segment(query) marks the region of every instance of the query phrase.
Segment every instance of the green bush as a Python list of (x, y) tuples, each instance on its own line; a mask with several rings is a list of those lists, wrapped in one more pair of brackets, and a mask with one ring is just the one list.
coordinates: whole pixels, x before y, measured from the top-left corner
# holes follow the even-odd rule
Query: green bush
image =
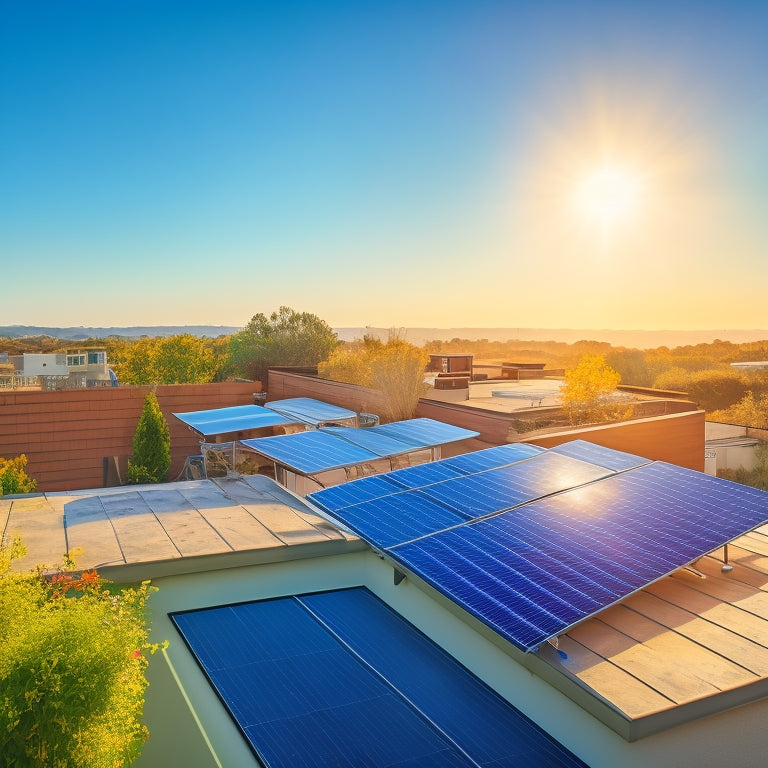
[(15, 574), (0, 574), (0, 720), (0, 766), (32, 768), (116, 768), (130, 765), (139, 754), (148, 734), (142, 722), (147, 660), (143, 652), (155, 650), (147, 641), (145, 606), (150, 590), (149, 581), (137, 588), (118, 591), (90, 571), (79, 577), (64, 572), (48, 580), (35, 573)]
[(0, 456), (0, 496), (11, 494), (29, 493), (35, 490), (37, 481), (26, 474), (27, 458), (24, 453), (14, 458), (6, 459)]
[(138, 422), (133, 441), (133, 454), (128, 463), (128, 482), (137, 484), (164, 482), (170, 463), (170, 439), (168, 426), (160, 408), (155, 394), (151, 392), (145, 398), (143, 410)]

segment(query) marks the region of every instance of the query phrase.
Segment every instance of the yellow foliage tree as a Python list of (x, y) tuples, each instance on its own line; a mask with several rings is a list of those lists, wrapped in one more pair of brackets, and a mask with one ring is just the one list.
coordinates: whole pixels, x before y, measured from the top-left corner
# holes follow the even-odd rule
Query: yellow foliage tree
[(413, 417), (419, 399), (426, 391), (427, 387), (424, 381), (424, 373), (428, 357), (428, 352), (392, 335), (386, 343), (374, 338), (366, 337), (361, 345), (335, 351), (327, 361), (319, 364), (318, 373), (324, 378), (356, 384), (380, 391), (384, 397), (384, 413), (379, 415), (386, 421), (395, 421)]
[(609, 366), (602, 355), (583, 355), (575, 369), (566, 371), (565, 377), (566, 383), (562, 391), (561, 402), (571, 424), (594, 423), (628, 416), (630, 411), (625, 404), (618, 403), (611, 398), (621, 379), (621, 375)]

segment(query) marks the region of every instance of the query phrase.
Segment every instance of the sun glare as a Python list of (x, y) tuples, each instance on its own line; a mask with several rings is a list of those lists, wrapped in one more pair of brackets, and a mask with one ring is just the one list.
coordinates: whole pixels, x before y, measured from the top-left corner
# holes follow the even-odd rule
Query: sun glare
[(642, 200), (642, 184), (639, 176), (629, 170), (619, 167), (603, 167), (589, 174), (576, 185), (575, 194), (575, 202), (579, 210), (580, 214), (597, 223), (604, 229), (612, 228), (633, 218), (638, 213)]

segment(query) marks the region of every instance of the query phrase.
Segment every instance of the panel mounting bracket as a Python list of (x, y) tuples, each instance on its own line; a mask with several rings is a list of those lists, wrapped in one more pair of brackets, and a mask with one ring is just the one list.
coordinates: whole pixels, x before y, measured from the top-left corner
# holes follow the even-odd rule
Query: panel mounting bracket
[(396, 586), (403, 582), (406, 578), (406, 574), (396, 568), (393, 568), (393, 582), (395, 586)]

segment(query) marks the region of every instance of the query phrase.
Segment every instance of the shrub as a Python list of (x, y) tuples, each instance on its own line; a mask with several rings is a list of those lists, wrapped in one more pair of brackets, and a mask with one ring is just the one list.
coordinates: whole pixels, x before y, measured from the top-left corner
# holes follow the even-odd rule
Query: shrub
[(147, 641), (145, 606), (150, 590), (149, 581), (134, 589), (116, 590), (91, 571), (79, 576), (61, 572), (48, 581), (38, 573), (12, 574), (6, 572), (0, 575), (0, 722), (0, 766), (34, 768), (116, 768), (129, 765), (138, 756), (148, 735), (142, 720), (147, 660), (143, 652), (156, 650)]
[(24, 453), (14, 458), (6, 459), (0, 456), (0, 496), (11, 494), (28, 493), (34, 491), (36, 487), (37, 481), (26, 474), (27, 458)]
[(170, 439), (168, 426), (160, 408), (155, 394), (151, 392), (145, 398), (143, 410), (138, 422), (133, 441), (133, 454), (128, 463), (128, 483), (159, 483), (165, 480), (170, 464)]

